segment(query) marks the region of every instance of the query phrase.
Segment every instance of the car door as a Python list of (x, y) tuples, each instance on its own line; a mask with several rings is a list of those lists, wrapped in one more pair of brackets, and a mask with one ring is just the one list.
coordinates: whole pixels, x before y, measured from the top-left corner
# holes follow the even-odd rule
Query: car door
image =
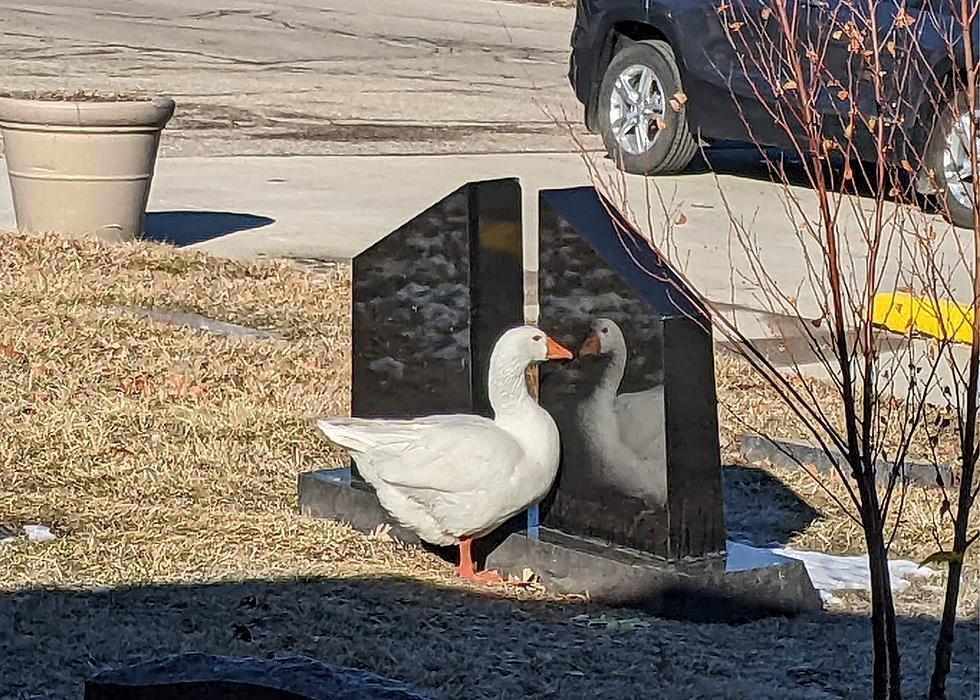
[(836, 140), (841, 144), (851, 143), (857, 157), (867, 160), (877, 159), (876, 131), (879, 125), (885, 128), (886, 143), (892, 141), (890, 130), (906, 128), (900, 117), (909, 93), (920, 80), (917, 71), (914, 24), (916, 19), (894, 0), (810, 0), (824, 5), (817, 12), (822, 42), (819, 60), (823, 68), (815, 97), (825, 136)]
[[(834, 10), (828, 3), (838, 0), (792, 0), (780, 6), (768, 0), (719, 0), (708, 2), (695, 2), (701, 17), (684, 25), (696, 27), (696, 31), (690, 39), (693, 70), (728, 94), (736, 106), (738, 118), (745, 121), (750, 139), (764, 145), (802, 146), (804, 115), (800, 107), (800, 80), (794, 69), (794, 61), (788, 60), (791, 53), (801, 61), (804, 77), (812, 70), (838, 77), (847, 70), (840, 62), (847, 59), (844, 53), (833, 51), (820, 60), (832, 61), (834, 65), (813, 65), (813, 57), (823, 55), (819, 47), (827, 45), (831, 34), (827, 20)], [(818, 110), (834, 110), (838, 106), (830, 98), (830, 86), (821, 84), (816, 95)], [(811, 90), (815, 82), (806, 77), (803, 88)], [(785, 8), (785, 14), (780, 14), (780, 7)]]
[[(897, 8), (893, 0), (860, 0), (867, 12), (875, 11), (875, 24), (863, 19), (864, 10), (850, 0), (791, 0), (779, 6), (767, 0), (720, 0), (716, 3), (700, 3), (704, 30), (691, 43), (701, 42), (695, 52), (701, 61), (694, 69), (729, 93), (737, 107), (738, 118), (747, 122), (748, 137), (757, 143), (803, 149), (809, 146), (807, 124), (817, 124), (827, 137), (843, 143), (849, 132), (866, 152), (870, 135), (851, 126), (853, 109), (867, 119), (878, 115), (878, 97), (868, 73), (864, 47), (872, 45), (867, 36), (868, 26), (892, 25)], [(802, 107), (801, 90), (817, 113), (808, 116)], [(888, 54), (885, 63), (894, 62), (894, 55)]]

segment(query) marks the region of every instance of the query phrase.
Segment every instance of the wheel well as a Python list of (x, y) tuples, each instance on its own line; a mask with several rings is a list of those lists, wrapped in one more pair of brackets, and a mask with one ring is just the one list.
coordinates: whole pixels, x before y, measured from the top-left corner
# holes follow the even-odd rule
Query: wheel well
[(654, 40), (652, 39), (667, 41), (666, 36), (655, 27), (646, 23), (636, 22), (622, 22), (614, 25), (612, 29), (614, 34), (619, 35), (619, 38), (624, 37), (633, 41)]
[(652, 40), (660, 40), (669, 44), (666, 35), (655, 27), (647, 23), (632, 21), (624, 21), (613, 25), (604, 43), (598, 62), (595, 78), (596, 82), (591, 101), (586, 112), (587, 127), (591, 130), (595, 130), (598, 105), (598, 87), (601, 82), (606, 70), (614, 55), (624, 43)]

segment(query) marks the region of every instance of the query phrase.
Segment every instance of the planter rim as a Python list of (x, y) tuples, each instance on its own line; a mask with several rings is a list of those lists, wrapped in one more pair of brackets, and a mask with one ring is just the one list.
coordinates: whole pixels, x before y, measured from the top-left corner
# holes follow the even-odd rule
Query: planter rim
[(67, 127), (149, 127), (162, 129), (174, 114), (175, 101), (168, 97), (151, 97), (139, 100), (93, 101), (42, 100), (13, 96), (0, 96), (0, 127), (10, 125), (62, 126)]

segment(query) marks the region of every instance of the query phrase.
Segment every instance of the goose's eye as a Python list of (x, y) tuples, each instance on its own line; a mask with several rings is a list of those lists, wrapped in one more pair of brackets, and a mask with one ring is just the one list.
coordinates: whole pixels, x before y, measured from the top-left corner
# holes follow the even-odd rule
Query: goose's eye
[(605, 327), (601, 329), (601, 331), (603, 334), (607, 334), (608, 332), (608, 328)]
[(536, 335), (532, 337), (532, 340), (535, 342), (539, 342), (542, 338), (542, 336), (540, 335)]

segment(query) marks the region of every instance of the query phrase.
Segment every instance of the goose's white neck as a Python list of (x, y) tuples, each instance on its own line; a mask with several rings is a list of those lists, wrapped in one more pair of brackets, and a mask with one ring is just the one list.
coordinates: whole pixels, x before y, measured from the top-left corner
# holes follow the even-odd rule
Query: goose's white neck
[(550, 485), (557, 462), (559, 446), (559, 433), (551, 415), (531, 397), (527, 384), (526, 375), (527, 361), (518, 362), (504, 354), (493, 353), (490, 361), (488, 393), (496, 425), (510, 434), (519, 442), (529, 459), (541, 468), (550, 469), (550, 475), (542, 482), (545, 492)]
[(626, 353), (616, 350), (607, 355), (608, 359), (608, 363), (600, 378), (592, 395), (615, 397), (621, 384), (625, 374), (626, 364)]
[(491, 355), (488, 377), (488, 392), (490, 404), (494, 412), (495, 419), (516, 414), (522, 414), (534, 409), (541, 409), (530, 395), (527, 385), (526, 376), (527, 363), (515, 361), (505, 354), (496, 352)]

